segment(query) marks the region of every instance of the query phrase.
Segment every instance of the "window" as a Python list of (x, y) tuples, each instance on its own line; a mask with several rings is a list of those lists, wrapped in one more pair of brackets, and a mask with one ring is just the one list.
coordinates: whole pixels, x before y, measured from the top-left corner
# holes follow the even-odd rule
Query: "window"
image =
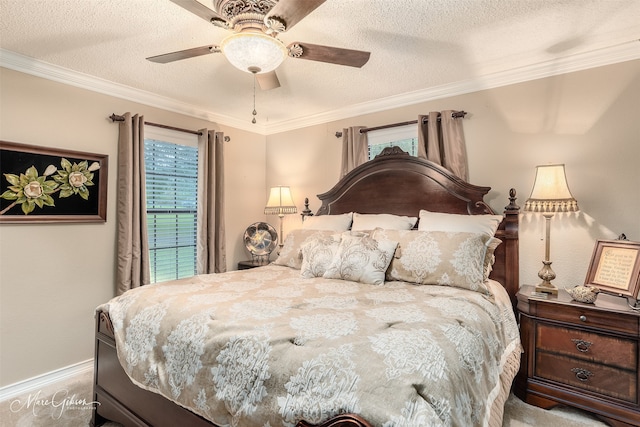
[(375, 158), (385, 147), (397, 146), (411, 155), (417, 156), (418, 148), (417, 125), (406, 125), (397, 127), (368, 132), (369, 160)]
[(193, 135), (174, 135), (172, 131), (156, 130), (145, 127), (145, 157), (147, 212), (150, 264), (150, 275), (152, 283), (193, 276), (196, 272), (197, 194), (197, 180), (198, 160), (197, 137)]

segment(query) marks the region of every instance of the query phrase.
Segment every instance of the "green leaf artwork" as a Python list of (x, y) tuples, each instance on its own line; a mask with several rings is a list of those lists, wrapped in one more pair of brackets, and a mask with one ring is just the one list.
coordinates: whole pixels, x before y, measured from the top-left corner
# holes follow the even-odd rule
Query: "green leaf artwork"
[(24, 174), (17, 175), (7, 173), (3, 174), (10, 185), (6, 191), (0, 195), (2, 199), (14, 201), (0, 212), (0, 216), (15, 206), (20, 205), (23, 213), (26, 215), (34, 211), (35, 207), (42, 208), (46, 206), (55, 206), (55, 199), (51, 196), (58, 192), (59, 199), (77, 195), (85, 200), (89, 199), (89, 187), (93, 186), (94, 171), (99, 170), (100, 164), (94, 161), (90, 166), (86, 160), (79, 163), (73, 163), (62, 157), (60, 170), (53, 165), (49, 165), (41, 177), (34, 166), (29, 167)]

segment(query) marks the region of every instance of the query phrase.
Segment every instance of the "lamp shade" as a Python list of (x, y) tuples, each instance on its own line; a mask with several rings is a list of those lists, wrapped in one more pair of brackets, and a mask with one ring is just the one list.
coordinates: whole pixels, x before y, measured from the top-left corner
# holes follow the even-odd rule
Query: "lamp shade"
[(287, 55), (287, 49), (281, 41), (274, 37), (258, 32), (242, 32), (232, 34), (225, 38), (221, 43), (221, 49), (227, 59), (232, 65), (241, 70), (247, 72), (267, 73), (274, 70), (283, 62)]
[(271, 188), (269, 198), (266, 206), (263, 212), (268, 215), (280, 215), (296, 213), (297, 209), (292, 199), (292, 195), (288, 186), (277, 186)]
[(525, 201), (524, 211), (545, 213), (566, 212), (574, 212), (579, 210), (577, 202), (570, 192), (567, 182), (564, 164), (554, 164), (537, 166), (535, 179), (532, 191), (530, 197)]

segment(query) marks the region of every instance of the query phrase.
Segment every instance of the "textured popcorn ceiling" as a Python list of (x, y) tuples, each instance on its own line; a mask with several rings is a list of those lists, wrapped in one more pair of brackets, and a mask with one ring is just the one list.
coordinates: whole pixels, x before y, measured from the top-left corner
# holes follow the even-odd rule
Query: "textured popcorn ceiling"
[[(371, 51), (371, 60), (361, 69), (289, 58), (277, 70), (282, 87), (257, 93), (258, 126), (271, 126), (351, 108), (395, 96), (463, 82), (478, 82), (492, 74), (540, 64), (547, 68), (564, 58), (619, 46), (640, 39), (640, 0), (329, 0), (280, 37), (286, 44), (297, 41)], [(229, 32), (213, 26), (167, 0), (0, 0), (0, 48), (49, 64), (162, 96), (176, 102), (184, 111), (191, 110), (231, 121), (251, 122), (253, 76), (233, 68), (220, 53), (167, 64), (157, 64), (144, 60), (149, 56), (220, 42)]]

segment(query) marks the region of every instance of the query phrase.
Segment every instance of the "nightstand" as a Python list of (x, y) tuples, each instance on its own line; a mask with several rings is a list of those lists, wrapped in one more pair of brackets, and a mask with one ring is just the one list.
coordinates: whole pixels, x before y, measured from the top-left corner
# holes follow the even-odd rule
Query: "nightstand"
[(244, 260), (246, 261), (242, 261), (238, 262), (238, 270), (244, 270), (258, 267), (268, 265), (270, 261), (249, 260)]
[(523, 286), (517, 295), (522, 344), (524, 348), (520, 369), (515, 382), (514, 391), (517, 396), (527, 403), (547, 409), (559, 404), (567, 405), (591, 412), (610, 424), (616, 426), (640, 425), (639, 376), (640, 314), (628, 308), (625, 299), (600, 293), (594, 305), (573, 301), (564, 289), (556, 296), (549, 295), (546, 299), (531, 296), (534, 286)]

